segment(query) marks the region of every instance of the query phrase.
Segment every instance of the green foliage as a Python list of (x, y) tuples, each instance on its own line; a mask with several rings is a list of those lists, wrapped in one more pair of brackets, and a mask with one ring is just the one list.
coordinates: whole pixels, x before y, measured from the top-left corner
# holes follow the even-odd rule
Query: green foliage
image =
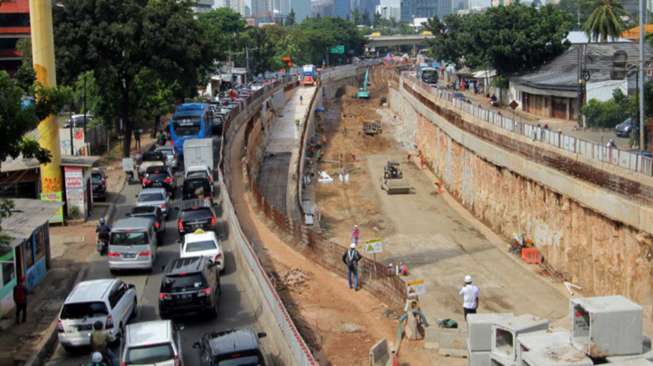
[(593, 7), (593, 11), (583, 25), (583, 29), (587, 34), (591, 41), (606, 42), (613, 38), (617, 38), (625, 31), (625, 24), (621, 17), (626, 15), (622, 5), (618, 0), (596, 0)]
[(295, 24), (296, 20), (296, 15), (294, 11), (294, 9), (291, 9), (285, 21), (285, 25), (288, 26), (292, 26)]
[(209, 53), (216, 51), (206, 46), (203, 35), (205, 31), (194, 17), (190, 1), (144, 0), (126, 0), (118, 2), (113, 0), (63, 0), (63, 7), (54, 7), (55, 40), (58, 62), (57, 75), (66, 82), (73, 83), (81, 72), (92, 70), (98, 84), (102, 87), (105, 104), (98, 106), (99, 112), (106, 121), (114, 120), (119, 114), (124, 124), (123, 155), (128, 156), (134, 122), (140, 117), (135, 111), (142, 107), (143, 100), (152, 89), (144, 86), (162, 82), (178, 98), (193, 95), (200, 76), (210, 65)]
[(562, 53), (569, 45), (563, 42), (571, 28), (572, 20), (568, 14), (551, 5), (541, 7), (529, 6), (516, 2), (507, 6), (492, 7), (480, 13), (474, 13), (462, 16), (452, 15), (445, 17), (443, 22), (436, 18), (430, 19), (426, 25), (426, 29), (432, 32), (435, 37), (429, 41), (431, 53), (435, 58), (456, 64), (460, 67), (464, 64), (473, 69), (490, 67), (496, 69), (500, 75), (509, 75), (535, 69)]
[(592, 12), (596, 0), (561, 0), (557, 5), (558, 8), (568, 14), (574, 20), (574, 24), (578, 24), (578, 15), (580, 15), (580, 25), (584, 24), (587, 20)]
[(585, 116), (588, 126), (600, 128), (611, 128), (624, 120), (624, 111), (620, 105), (613, 99), (603, 102), (592, 99), (586, 105), (582, 107), (581, 112)]
[(198, 19), (200, 27), (204, 32), (204, 36), (207, 41), (207, 46), (209, 50), (209, 57), (213, 60), (226, 60), (230, 51), (239, 51), (243, 45), (238, 41), (238, 35), (245, 31), (246, 23), (239, 13), (235, 12), (230, 8), (222, 7), (198, 15)]
[(22, 57), (21, 64), (19, 68), (16, 73), (15, 77), (20, 88), (26, 91), (31, 91), (34, 84), (36, 76), (33, 68), (32, 61), (31, 42), (30, 38), (21, 38), (17, 43), (17, 50), (21, 52), (23, 56)]
[(341, 58), (337, 60), (334, 55), (327, 56), (328, 49), (337, 45), (344, 45), (347, 55), (356, 55), (361, 54), (365, 40), (353, 23), (342, 18), (326, 17), (318, 18), (307, 18), (300, 24), (290, 29), (286, 46), (288, 51), (292, 51), (293, 58), (297, 64), (320, 64), (328, 57), (332, 64), (345, 61)]
[(36, 98), (35, 104), (27, 108), (20, 107), (23, 96), (28, 95), (26, 91), (20, 88), (16, 80), (11, 79), (5, 71), (0, 70), (0, 127), (0, 141), (4, 141), (0, 148), (0, 162), (9, 157), (16, 157), (21, 154), (25, 157), (33, 157), (42, 162), (48, 162), (50, 157), (49, 152), (41, 148), (36, 141), (26, 138), (25, 134), (36, 128), (38, 122), (47, 116), (61, 110), (63, 106), (70, 102), (70, 94), (67, 88), (47, 88), (40, 85), (35, 86)]

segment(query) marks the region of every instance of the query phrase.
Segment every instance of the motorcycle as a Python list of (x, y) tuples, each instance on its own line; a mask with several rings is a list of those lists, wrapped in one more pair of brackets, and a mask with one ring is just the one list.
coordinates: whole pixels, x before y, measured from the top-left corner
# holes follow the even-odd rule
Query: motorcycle
[(108, 246), (108, 240), (105, 238), (101, 238), (98, 236), (96, 244), (96, 248), (100, 256), (103, 256), (107, 254)]

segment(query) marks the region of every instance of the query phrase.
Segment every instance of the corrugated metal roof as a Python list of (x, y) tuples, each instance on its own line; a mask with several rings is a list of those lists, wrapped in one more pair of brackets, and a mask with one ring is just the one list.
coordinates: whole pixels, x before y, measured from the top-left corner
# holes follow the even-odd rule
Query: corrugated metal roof
[[(543, 66), (537, 71), (510, 79), (515, 83), (534, 88), (549, 90), (561, 90), (566, 91), (575, 90), (577, 86), (577, 48), (581, 45), (573, 45), (569, 49), (549, 63)], [(586, 45), (586, 69), (590, 72), (591, 82), (611, 80), (611, 73), (614, 69), (613, 62), (615, 53), (621, 51), (626, 54), (626, 64), (637, 64), (639, 48), (637, 44), (632, 42), (624, 43), (614, 42), (612, 43), (591, 43)], [(646, 54), (651, 55), (652, 48), (647, 45)]]
[(10, 244), (13, 248), (18, 245), (30, 237), (34, 230), (38, 227), (46, 223), (59, 207), (63, 206), (63, 202), (50, 202), (32, 199), (21, 199), (18, 198), (10, 200), (14, 202), (14, 209), (11, 216), (3, 219), (0, 225), (3, 234), (7, 235), (12, 238)]

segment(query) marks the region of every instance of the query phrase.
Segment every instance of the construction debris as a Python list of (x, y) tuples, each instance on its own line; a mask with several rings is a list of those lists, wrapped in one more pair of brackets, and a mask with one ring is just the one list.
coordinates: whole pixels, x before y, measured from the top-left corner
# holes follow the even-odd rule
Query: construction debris
[(370, 136), (374, 136), (382, 133), (382, 127), (380, 123), (378, 122), (364, 122), (362, 127), (363, 131), (364, 134)]
[(293, 268), (288, 271), (281, 277), (280, 281), (282, 285), (286, 288), (291, 289), (296, 289), (304, 287), (309, 278), (308, 279), (308, 275), (298, 268)]

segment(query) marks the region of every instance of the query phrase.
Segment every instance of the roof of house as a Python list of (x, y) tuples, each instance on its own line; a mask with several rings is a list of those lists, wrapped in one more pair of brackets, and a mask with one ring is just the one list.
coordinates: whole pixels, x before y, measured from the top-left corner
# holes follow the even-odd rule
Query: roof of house
[[(622, 33), (622, 37), (628, 39), (635, 40), (639, 40), (639, 34), (640, 30), (639, 26), (635, 26), (635, 27), (629, 29)], [(653, 24), (645, 24), (644, 27), (645, 34), (652, 33), (653, 33)]]
[(31, 236), (35, 229), (46, 223), (59, 207), (63, 206), (63, 202), (50, 202), (33, 199), (29, 199), (13, 198), (14, 208), (11, 215), (1, 221), (0, 226), (2, 229), (2, 233), (10, 237), (10, 246), (16, 247)]
[[(577, 87), (578, 71), (578, 48), (582, 45), (572, 45), (569, 49), (549, 63), (544, 65), (538, 70), (534, 72), (511, 78), (511, 82), (515, 83), (530, 89), (556, 91), (575, 92)], [(611, 73), (615, 70), (614, 66), (615, 54), (623, 52), (626, 56), (626, 65), (637, 64), (639, 48), (636, 43), (628, 42), (614, 42), (610, 43), (591, 43), (584, 45), (586, 48), (585, 67), (590, 76), (590, 82), (597, 82), (611, 80)], [(652, 48), (647, 45), (646, 55), (651, 55)]]

